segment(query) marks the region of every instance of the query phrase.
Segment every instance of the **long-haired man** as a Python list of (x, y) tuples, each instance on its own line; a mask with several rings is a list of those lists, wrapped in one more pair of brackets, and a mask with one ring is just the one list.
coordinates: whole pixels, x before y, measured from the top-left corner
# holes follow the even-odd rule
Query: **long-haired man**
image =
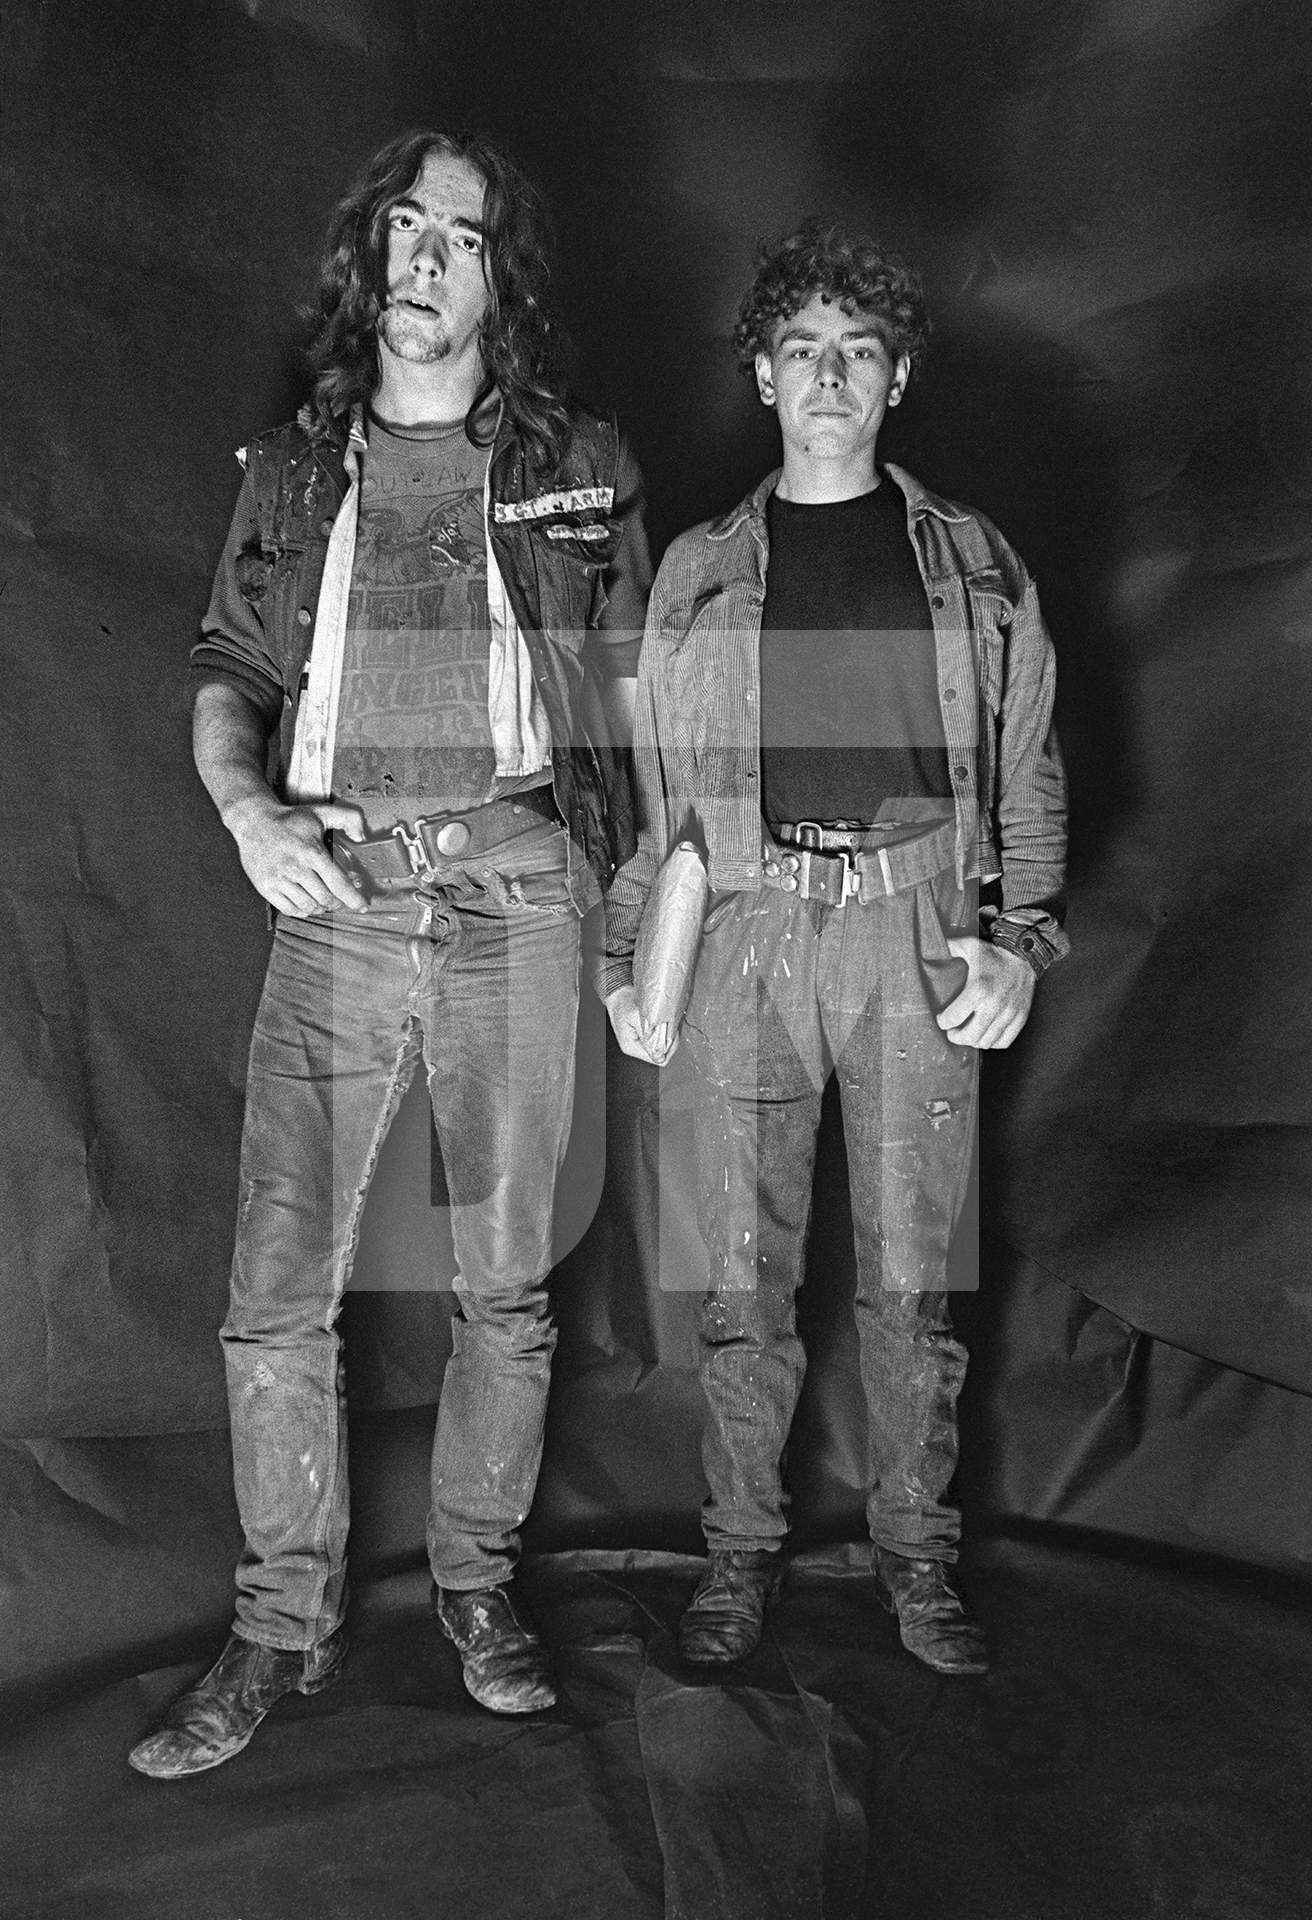
[(326, 1687), (342, 1664), (348, 1510), (345, 1404), (337, 1319), (375, 1158), (405, 1085), (423, 1064), (450, 1198), (458, 1300), (433, 1449), (427, 1540), (438, 1622), (459, 1649), (468, 1691), (494, 1712), (535, 1712), (555, 1699), (544, 1650), (512, 1579), (539, 1466), (554, 1330), (548, 1300), (554, 1189), (571, 1119), (581, 917), (632, 843), (616, 762), (591, 736), (601, 708), (623, 723), (650, 576), (637, 471), (613, 428), (565, 397), (548, 312), (545, 210), (518, 168), (488, 140), (418, 131), (391, 140), (366, 166), (333, 220), (321, 277), (312, 397), (297, 420), (246, 447), (241, 495), (193, 662), (196, 765), (276, 926), (250, 1057), (230, 1308), (224, 1327), (237, 1499), (245, 1532), (233, 1633), (218, 1662), (131, 1755), (139, 1771), (170, 1778), (216, 1766), (240, 1750), (280, 1696)]

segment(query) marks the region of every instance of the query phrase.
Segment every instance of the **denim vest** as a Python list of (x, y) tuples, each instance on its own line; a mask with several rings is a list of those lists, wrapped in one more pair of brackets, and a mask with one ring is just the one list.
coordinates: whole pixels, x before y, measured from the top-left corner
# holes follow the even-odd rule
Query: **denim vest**
[[(596, 880), (604, 885), (635, 848), (633, 810), (623, 755), (591, 733), (582, 713), (585, 637), (618, 611), (628, 626), (640, 620), (650, 581), (639, 474), (613, 423), (572, 407), (570, 436), (558, 467), (547, 477), (535, 472), (513, 422), (503, 418), (489, 461), (487, 527), (488, 544), (530, 659), (535, 691), (545, 710), (552, 742), (552, 777), (557, 806)], [(262, 436), (243, 449), (244, 484), (191, 665), (194, 680), (227, 679), (253, 700), (279, 735), (275, 787), (284, 792), (292, 761), (298, 708), (304, 694), (329, 541), (348, 488), (345, 425), (337, 437), (312, 432), (303, 419)]]

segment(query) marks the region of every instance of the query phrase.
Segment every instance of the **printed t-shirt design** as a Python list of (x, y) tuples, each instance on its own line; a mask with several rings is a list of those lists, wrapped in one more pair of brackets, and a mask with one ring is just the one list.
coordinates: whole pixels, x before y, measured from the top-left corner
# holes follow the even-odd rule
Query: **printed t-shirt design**
[(371, 826), (387, 825), (417, 809), (402, 803), (422, 800), (429, 812), (479, 805), (488, 797), (496, 769), (488, 713), (489, 626), (483, 490), (489, 450), (471, 445), (462, 428), (425, 440), (390, 433), (371, 421), (362, 477), (360, 514), (350, 596), (334, 764), (336, 797), (361, 804)]

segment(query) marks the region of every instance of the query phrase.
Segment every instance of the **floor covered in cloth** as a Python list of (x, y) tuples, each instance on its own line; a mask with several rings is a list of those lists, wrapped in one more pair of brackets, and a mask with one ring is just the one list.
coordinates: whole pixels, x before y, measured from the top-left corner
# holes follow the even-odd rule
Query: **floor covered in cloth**
[(997, 1658), (986, 1680), (939, 1680), (904, 1655), (858, 1549), (831, 1549), (795, 1561), (759, 1653), (727, 1677), (703, 1679), (680, 1665), (671, 1636), (698, 1563), (674, 1554), (568, 1553), (538, 1557), (525, 1576), (563, 1682), (559, 1707), (520, 1723), (486, 1714), (463, 1693), (456, 1654), (428, 1618), (426, 1576), (416, 1569), (369, 1582), (353, 1604), (353, 1650), (342, 1681), (318, 1698), (283, 1701), (237, 1760), (188, 1782), (156, 1783), (131, 1772), (125, 1753), (212, 1651), (198, 1642), (193, 1663), (114, 1677), (9, 1721), (3, 1743), (4, 1853), (0, 1914), (21, 1920), (532, 1920), (854, 1920), (868, 1915), (917, 1920), (1293, 1920), (1307, 1912), (1312, 1875), (1312, 1615), (1305, 1590), (1251, 1574), (1115, 1558), (1037, 1531), (975, 1543), (964, 1572)]

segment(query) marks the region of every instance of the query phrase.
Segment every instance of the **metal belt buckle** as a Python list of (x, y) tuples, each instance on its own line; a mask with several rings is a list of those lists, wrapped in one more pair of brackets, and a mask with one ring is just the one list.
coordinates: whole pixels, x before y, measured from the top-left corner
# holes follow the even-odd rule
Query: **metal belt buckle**
[(425, 823), (422, 818), (415, 823), (417, 829), (412, 833), (406, 829), (404, 822), (397, 822), (391, 831), (401, 842), (409, 859), (412, 871), (417, 877), (428, 878), (432, 873), (423, 842), (421, 830)]
[[(817, 856), (826, 861), (838, 861), (841, 866), (842, 880), (836, 898), (831, 897), (829, 884), (826, 879), (824, 897), (835, 907), (841, 909), (849, 897), (860, 896), (860, 873), (856, 863), (856, 855), (851, 849), (838, 849), (831, 853), (827, 852)], [(808, 858), (808, 878), (811, 859), (818, 857), (813, 854)]]

